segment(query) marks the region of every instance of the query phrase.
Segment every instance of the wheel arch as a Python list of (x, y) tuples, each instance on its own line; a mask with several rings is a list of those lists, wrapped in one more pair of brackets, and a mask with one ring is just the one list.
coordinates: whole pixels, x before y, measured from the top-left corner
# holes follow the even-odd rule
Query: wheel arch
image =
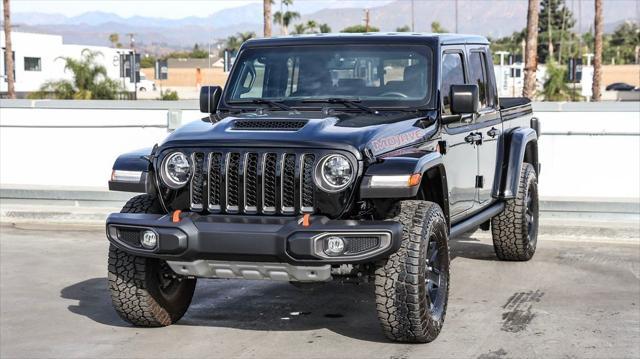
[[(378, 201), (391, 200), (395, 201), (400, 200), (413, 199), (430, 201), (440, 205), (448, 225), (450, 227), (449, 203), (448, 192), (447, 175), (442, 156), (439, 152), (430, 152), (421, 157), (394, 157), (380, 160), (367, 168), (360, 186), (360, 198)], [(372, 176), (408, 176), (414, 174), (421, 174), (420, 183), (415, 186), (379, 187), (372, 186)]]
[(519, 178), (523, 163), (529, 163), (534, 167), (537, 176), (539, 174), (538, 147), (538, 135), (535, 129), (531, 128), (517, 128), (509, 133), (504, 148), (506, 152), (503, 161), (500, 181), (496, 181), (493, 191), (494, 197), (505, 199), (514, 198), (517, 192)]

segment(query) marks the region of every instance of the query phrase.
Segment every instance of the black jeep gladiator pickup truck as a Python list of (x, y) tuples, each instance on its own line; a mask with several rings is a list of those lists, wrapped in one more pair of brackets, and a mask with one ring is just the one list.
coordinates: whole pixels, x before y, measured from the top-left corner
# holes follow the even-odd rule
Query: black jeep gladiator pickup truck
[(385, 335), (393, 341), (428, 342), (437, 338), (444, 322), (450, 284), (449, 239), (477, 228), (491, 231), (498, 259), (525, 262), (535, 254), (538, 224), (538, 148), (539, 124), (527, 99), (498, 97), (488, 41), (480, 36), (436, 34), (363, 34), (359, 35), (317, 35), (249, 40), (242, 45), (224, 89), (212, 86), (201, 89), (200, 108), (207, 115), (176, 130), (155, 147), (122, 155), (115, 161), (110, 187), (114, 190), (146, 193), (132, 198), (119, 213), (110, 214), (105, 225), (110, 244), (107, 270), (114, 307), (123, 319), (138, 326), (167, 326), (179, 320), (190, 306), (197, 278), (231, 278), (285, 280), (296, 284), (337, 280), (373, 280), (378, 314)]

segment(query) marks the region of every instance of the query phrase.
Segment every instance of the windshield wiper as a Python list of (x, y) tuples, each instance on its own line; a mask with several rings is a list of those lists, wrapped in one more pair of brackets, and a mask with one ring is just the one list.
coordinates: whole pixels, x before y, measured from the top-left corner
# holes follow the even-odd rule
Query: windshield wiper
[(301, 102), (306, 103), (320, 103), (341, 104), (346, 106), (346, 107), (350, 106), (367, 112), (375, 115), (379, 115), (379, 111), (369, 107), (360, 104), (361, 100), (359, 99), (335, 98), (321, 98), (317, 99), (306, 99)]
[(264, 104), (269, 106), (272, 108), (278, 108), (282, 110), (289, 111), (293, 111), (297, 112), (298, 111), (278, 101), (269, 100), (265, 99), (260, 99), (256, 98), (256, 99), (237, 101), (231, 101), (228, 103), (233, 104), (250, 104), (248, 103), (257, 104)]

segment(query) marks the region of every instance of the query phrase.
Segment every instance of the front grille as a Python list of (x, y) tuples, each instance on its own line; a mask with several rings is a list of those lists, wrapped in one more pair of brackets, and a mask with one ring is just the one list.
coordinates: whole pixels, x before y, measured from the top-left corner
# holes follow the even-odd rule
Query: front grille
[(345, 254), (353, 255), (374, 249), (379, 247), (380, 239), (377, 237), (368, 237), (362, 236), (364, 237), (349, 237), (347, 247)]
[(315, 188), (313, 178), (316, 156), (312, 154), (264, 150), (252, 151), (244, 151), (232, 150), (228, 151), (215, 150), (208, 152), (193, 152), (194, 174), (191, 183), (190, 194), (191, 210), (199, 212), (206, 211), (214, 213), (288, 215), (314, 212), (314, 192)]
[(132, 229), (118, 228), (117, 231), (118, 239), (126, 243), (135, 247), (141, 247), (140, 242), (140, 229)]

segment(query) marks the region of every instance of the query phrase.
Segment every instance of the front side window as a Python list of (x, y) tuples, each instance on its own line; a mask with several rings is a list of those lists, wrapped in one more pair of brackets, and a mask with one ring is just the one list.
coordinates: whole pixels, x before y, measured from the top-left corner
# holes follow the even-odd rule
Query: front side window
[(41, 58), (33, 57), (24, 57), (24, 71), (41, 71)]
[(442, 66), (442, 78), (441, 82), (442, 96), (442, 108), (444, 114), (451, 114), (450, 105), (451, 107), (450, 94), (450, 89), (452, 85), (458, 85), (465, 84), (465, 80), (462, 53), (448, 53), (443, 55)]
[(303, 107), (317, 99), (338, 98), (355, 99), (373, 105), (385, 106), (412, 105), (429, 105), (431, 101), (433, 75), (431, 50), (428, 46), (412, 45), (403, 46), (361, 45), (338, 46), (336, 44), (271, 48), (250, 48), (241, 53), (235, 64), (227, 89), (225, 101), (231, 105), (257, 99), (264, 99), (286, 102), (290, 105)]

